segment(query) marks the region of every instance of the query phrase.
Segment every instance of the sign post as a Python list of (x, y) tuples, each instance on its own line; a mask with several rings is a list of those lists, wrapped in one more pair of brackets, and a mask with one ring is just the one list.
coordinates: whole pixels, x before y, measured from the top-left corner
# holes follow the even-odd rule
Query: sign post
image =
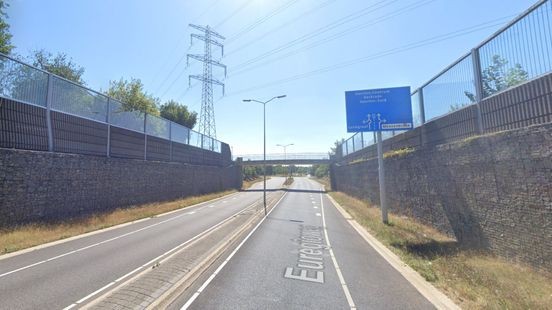
[(386, 195), (385, 176), (383, 154), (382, 131), (409, 130), (413, 128), (413, 123), (410, 91), (410, 87), (400, 87), (396, 88), (376, 89), (369, 90), (349, 91), (345, 92), (346, 100), (347, 132), (376, 132), (377, 136), (378, 171), (380, 200), (380, 206), (382, 214), (382, 221), (387, 224), (388, 220)]

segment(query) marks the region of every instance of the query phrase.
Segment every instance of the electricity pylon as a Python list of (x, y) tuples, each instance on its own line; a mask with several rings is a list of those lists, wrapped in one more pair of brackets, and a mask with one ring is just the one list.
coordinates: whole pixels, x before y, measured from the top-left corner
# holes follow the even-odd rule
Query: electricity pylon
[(224, 55), (224, 46), (216, 39), (224, 40), (225, 38), (213, 30), (208, 26), (205, 27), (191, 24), (189, 26), (202, 32), (202, 35), (195, 34), (191, 34), (190, 43), (192, 44), (194, 38), (203, 41), (205, 45), (203, 55), (199, 55), (187, 54), (187, 62), (188, 66), (190, 58), (203, 62), (203, 75), (189, 75), (189, 88), (191, 84), (191, 79), (195, 79), (203, 82), (202, 91), (202, 102), (199, 123), (199, 132), (205, 135), (216, 139), (216, 134), (215, 115), (213, 103), (213, 84), (222, 86), (223, 94), (224, 96), (225, 88), (224, 83), (212, 78), (212, 67), (213, 65), (224, 68), (225, 74), (226, 75), (227, 70), (225, 65), (213, 59), (211, 52), (211, 44), (220, 47), (222, 56)]

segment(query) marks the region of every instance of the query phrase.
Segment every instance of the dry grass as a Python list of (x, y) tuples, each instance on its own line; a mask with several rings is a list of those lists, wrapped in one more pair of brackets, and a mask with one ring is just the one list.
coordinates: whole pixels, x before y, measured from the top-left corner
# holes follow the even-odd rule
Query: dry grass
[(381, 221), (380, 209), (369, 206), (366, 202), (351, 197), (339, 192), (334, 192), (330, 194), (362, 225), (374, 236), (399, 256), (405, 262), (449, 296), (464, 309), (552, 309), (552, 275), (534, 270), (528, 267), (512, 263), (485, 253), (469, 251), (459, 248), (454, 240), (425, 225), (420, 224), (410, 218), (390, 214), (390, 225), (384, 225)]
[(404, 156), (415, 151), (415, 149), (410, 147), (406, 147), (408, 148), (404, 148), (390, 151), (386, 152), (383, 154), (384, 158), (386, 158), (399, 157), (399, 158)]
[[(256, 178), (251, 180), (244, 180), (242, 184), (242, 190), (248, 189), (255, 184), (263, 181), (263, 178), (261, 177)], [(267, 181), (271, 179), (271, 177), (267, 177)]]
[(0, 230), (0, 254), (8, 253), (34, 246), (74, 236), (93, 231), (136, 220), (150, 217), (167, 212), (183, 208), (227, 195), (236, 191), (227, 191), (217, 193), (191, 197), (169, 202), (157, 203), (143, 205), (122, 209), (117, 209), (113, 211), (95, 215), (89, 216), (85, 218), (69, 220), (63, 223), (45, 224), (38, 223), (25, 225), (6, 230)]

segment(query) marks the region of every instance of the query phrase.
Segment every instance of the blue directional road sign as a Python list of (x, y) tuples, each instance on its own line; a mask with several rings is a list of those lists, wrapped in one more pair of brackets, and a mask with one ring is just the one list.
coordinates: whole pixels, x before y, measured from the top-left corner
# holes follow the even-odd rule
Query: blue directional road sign
[(347, 132), (393, 131), (394, 130), (407, 130), (413, 128), (413, 122), (410, 91), (410, 87), (399, 87), (392, 88), (350, 91), (345, 92), (346, 102)]

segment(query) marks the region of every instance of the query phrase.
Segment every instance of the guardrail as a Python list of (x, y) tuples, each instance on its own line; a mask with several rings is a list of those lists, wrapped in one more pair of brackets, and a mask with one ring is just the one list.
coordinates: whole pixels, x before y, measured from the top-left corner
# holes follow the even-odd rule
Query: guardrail
[[(535, 124), (534, 118), (546, 123), (551, 113), (544, 102), (535, 104), (538, 106), (519, 105), (504, 114), (504, 108), (496, 109), (482, 106), (482, 102), (526, 82), (537, 79), (552, 71), (552, 3), (548, 0), (541, 0), (519, 16), (427, 82), (411, 94), (414, 123), (415, 129), (431, 122), (441, 123), (446, 122), (443, 118), (455, 118), (454, 113), (462, 119), (455, 120), (455, 133), (447, 133), (446, 136), (455, 138), (495, 131), (522, 127), (528, 124)], [(347, 139), (338, 149), (343, 157), (375, 144), (375, 136), (371, 133), (358, 133)], [(402, 131), (383, 133), (383, 140), (405, 133)], [(472, 122), (472, 116), (475, 117), (475, 128)], [(449, 122), (445, 127), (453, 127)], [(522, 119), (530, 119), (529, 123)], [(511, 117), (513, 112), (517, 117)], [(435, 131), (440, 129), (430, 128)]]
[[(0, 96), (9, 99), (46, 110), (46, 130), (48, 150), (54, 152), (54, 145), (53, 126), (67, 127), (67, 131), (74, 129), (71, 123), (63, 123), (66, 118), (59, 118), (59, 123), (55, 126), (52, 119), (52, 112), (57, 112), (102, 124), (106, 124), (108, 129), (105, 141), (97, 142), (91, 140), (99, 138), (88, 136), (86, 143), (105, 143), (106, 154), (109, 158), (112, 135), (108, 133), (113, 126), (172, 142), (188, 145), (221, 154), (222, 142), (192, 130), (186, 127), (160, 117), (131, 109), (129, 105), (107, 96), (101, 93), (37, 68), (4, 54), (0, 54)], [(79, 154), (78, 144), (73, 142), (73, 150)], [(144, 146), (144, 159), (148, 158), (148, 147)]]

